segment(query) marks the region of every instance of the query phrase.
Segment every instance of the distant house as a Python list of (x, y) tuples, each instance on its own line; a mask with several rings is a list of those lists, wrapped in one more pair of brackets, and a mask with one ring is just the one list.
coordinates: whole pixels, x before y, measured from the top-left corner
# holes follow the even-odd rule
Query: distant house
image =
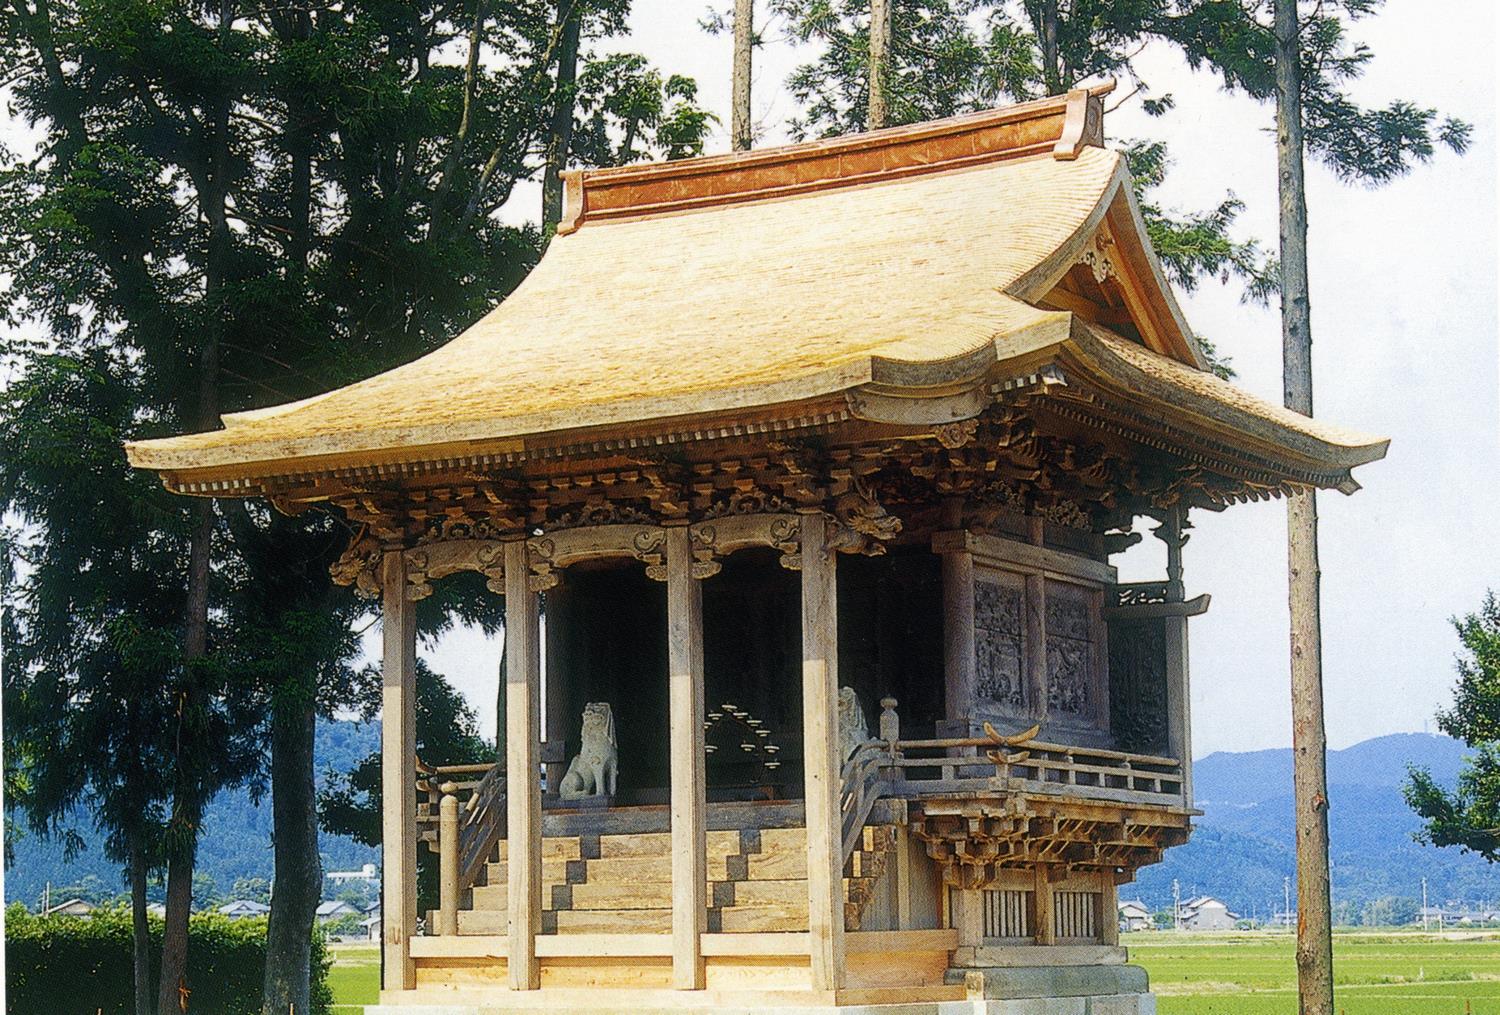
[(146, 908), (148, 916), (155, 916), (163, 918), (165, 917), (166, 908), (164, 904), (160, 903), (149, 903)]
[(270, 907), (262, 903), (253, 900), (237, 899), (220, 906), (217, 911), (231, 919), (260, 916), (268, 914)]
[(78, 898), (74, 898), (47, 909), (43, 915), (48, 916), (60, 915), (65, 916), (89, 916), (95, 908), (92, 904)]
[(378, 943), (381, 939), (381, 928), (382, 920), (381, 915), (377, 907), (376, 911), (365, 919), (362, 924), (369, 941)]
[(1184, 929), (1192, 931), (1213, 931), (1234, 929), (1238, 916), (1230, 911), (1225, 903), (1210, 896), (1201, 896), (1182, 902), (1180, 910), (1180, 923)]
[(375, 864), (366, 862), (359, 871), (336, 871), (330, 872), (326, 875), (327, 879), (340, 884), (353, 881), (375, 882), (379, 880), (379, 874)]
[(1118, 909), (1119, 927), (1121, 931), (1139, 931), (1151, 929), (1154, 925), (1153, 915), (1149, 908), (1139, 901), (1132, 900), (1121, 902)]
[(361, 911), (356, 907), (340, 900), (333, 900), (320, 903), (316, 911), (316, 918), (321, 922), (328, 922), (349, 915), (359, 916)]

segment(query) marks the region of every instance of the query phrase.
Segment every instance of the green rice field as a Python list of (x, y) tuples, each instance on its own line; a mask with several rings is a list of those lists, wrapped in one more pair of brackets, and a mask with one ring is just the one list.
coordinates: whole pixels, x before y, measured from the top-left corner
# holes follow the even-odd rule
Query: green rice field
[[(1341, 933), (1335, 937), (1336, 1003), (1339, 1015), (1500, 1015), (1500, 934)], [(1147, 968), (1160, 1015), (1297, 1015), (1296, 977), (1291, 934), (1210, 934), (1141, 933), (1122, 936), (1132, 961)], [(334, 1015), (357, 1015), (362, 1005), (375, 1002), (378, 993), (379, 951), (371, 945), (335, 945), (330, 981), (335, 997)]]
[[(1340, 1015), (1500, 1015), (1500, 934), (1450, 934), (1446, 935), (1341, 933), (1335, 936), (1335, 1002)], [(1297, 1015), (1294, 945), (1292, 934), (1203, 934), (1144, 933), (1121, 936), (1132, 961), (1147, 968), (1161, 1015)]]

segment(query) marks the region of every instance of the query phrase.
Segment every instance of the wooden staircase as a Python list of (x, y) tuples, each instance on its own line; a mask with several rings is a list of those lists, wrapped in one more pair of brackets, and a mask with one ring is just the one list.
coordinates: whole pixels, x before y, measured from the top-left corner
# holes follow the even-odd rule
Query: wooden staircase
[[(550, 835), (543, 838), (542, 880), (543, 933), (668, 933), (671, 929), (671, 845), (668, 831), (593, 835)], [(801, 826), (707, 832), (708, 926), (709, 932), (782, 932), (807, 930), (806, 835)], [(507, 843), (501, 840), (480, 870), (457, 915), (460, 935), (500, 935), (507, 932)], [(845, 926), (855, 931), (893, 854), (895, 826), (868, 825), (845, 865)], [(436, 926), (436, 913), (429, 913), (429, 926)]]

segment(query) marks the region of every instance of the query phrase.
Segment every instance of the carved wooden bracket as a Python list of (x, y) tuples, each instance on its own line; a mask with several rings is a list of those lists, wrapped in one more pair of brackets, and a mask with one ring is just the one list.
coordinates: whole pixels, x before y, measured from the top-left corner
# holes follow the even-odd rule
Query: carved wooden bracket
[(1054, 882), (1076, 871), (1121, 873), (1128, 879), (1131, 872), (1159, 861), (1163, 850), (1186, 841), (1192, 831), (1187, 816), (1179, 812), (1117, 809), (1094, 802), (1061, 802), (1054, 804), (1015, 796), (989, 801), (964, 801), (947, 813), (937, 813), (931, 805), (923, 805), (912, 818), (912, 832), (940, 867), (945, 884), (962, 889), (981, 889), (993, 885), (1003, 869), (1044, 869)]
[(404, 558), (407, 583), (406, 598), (412, 601), (421, 600), (432, 594), (431, 580), (462, 571), (474, 571), (486, 576), (486, 588), (497, 594), (504, 594), (503, 543), (497, 540), (471, 539), (459, 539), (425, 544), (405, 551)]
[(895, 537), (901, 531), (902, 523), (899, 518), (888, 513), (876, 498), (867, 481), (860, 477), (854, 477), (849, 490), (835, 500), (829, 528), (828, 548), (830, 552), (857, 553), (868, 556), (883, 555), (886, 551), (884, 541)]
[(528, 558), (532, 573), (527, 580), (532, 591), (543, 591), (557, 586), (561, 579), (560, 571), (571, 564), (590, 559), (617, 557), (631, 557), (647, 564), (647, 574), (651, 577), (665, 580), (665, 531), (662, 527), (624, 524), (608, 524), (555, 531), (527, 540)]
[(371, 600), (378, 599), (381, 594), (380, 574), (383, 549), (378, 539), (362, 532), (356, 536), (336, 562), (330, 566), (330, 575), (335, 584), (343, 586), (353, 585), (357, 596)]
[(743, 514), (729, 515), (695, 524), (691, 528), (694, 562), (693, 569), (694, 577), (705, 578), (717, 573), (721, 566), (717, 559), (744, 548), (764, 546), (773, 548), (781, 552), (780, 564), (790, 570), (799, 570), (800, 564), (802, 517), (794, 514)]

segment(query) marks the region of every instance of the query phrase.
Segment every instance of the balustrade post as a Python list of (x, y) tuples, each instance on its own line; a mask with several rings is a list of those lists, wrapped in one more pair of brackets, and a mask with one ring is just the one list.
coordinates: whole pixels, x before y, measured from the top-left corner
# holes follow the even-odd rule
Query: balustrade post
[(442, 935), (456, 935), (458, 930), (459, 864), (459, 801), (455, 794), (456, 788), (451, 782), (441, 786), (442, 794), (439, 805), (439, 879), (440, 901), (437, 934)]

